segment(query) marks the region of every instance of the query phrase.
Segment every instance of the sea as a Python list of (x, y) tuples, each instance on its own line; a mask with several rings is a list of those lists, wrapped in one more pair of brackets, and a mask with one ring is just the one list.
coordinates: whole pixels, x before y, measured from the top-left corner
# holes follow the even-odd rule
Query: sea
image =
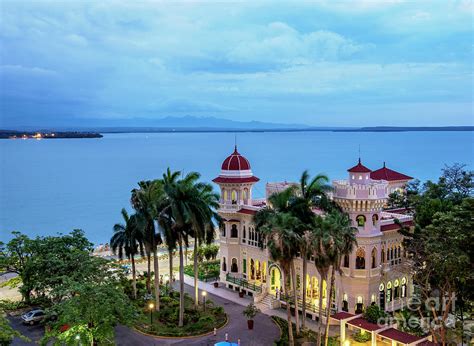
[(250, 161), (253, 173), (260, 178), (254, 189), (254, 197), (265, 197), (265, 182), (286, 181), (296, 181), (304, 170), (308, 169), (311, 175), (322, 173), (327, 174), (331, 180), (347, 178), (346, 170), (356, 164), (360, 155), (363, 164), (374, 170), (379, 168), (386, 162), (387, 167), (411, 176), (422, 181), (437, 180), (444, 166), (456, 163), (466, 164), (469, 169), (474, 169), (474, 132), (271, 132), (227, 133), (137, 133), (105, 134), (103, 138), (93, 139), (0, 140), (0, 241), (5, 242), (12, 238), (11, 231), (19, 231), (32, 237), (67, 233), (75, 229), (82, 229), (93, 243), (101, 244), (109, 241), (114, 223), (122, 222), (120, 211), (123, 207), (131, 212), (130, 193), (139, 181), (160, 178), (166, 169), (179, 170), (184, 174), (195, 171), (200, 173), (202, 181), (209, 182), (220, 173), (222, 161), (233, 152), (236, 141), (239, 152)]

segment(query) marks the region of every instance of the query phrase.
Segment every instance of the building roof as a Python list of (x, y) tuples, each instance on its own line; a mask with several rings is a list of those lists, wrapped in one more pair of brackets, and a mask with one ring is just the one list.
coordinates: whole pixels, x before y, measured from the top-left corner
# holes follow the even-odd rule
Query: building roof
[(257, 182), (261, 179), (255, 176), (241, 177), (219, 176), (217, 177), (212, 180), (212, 181), (216, 183), (252, 183)]
[(346, 312), (342, 311), (330, 316), (332, 317), (331, 318), (338, 320), (341, 320), (353, 317), (356, 315)]
[(363, 329), (367, 331), (374, 331), (383, 328), (383, 326), (380, 326), (376, 324), (369, 322), (365, 319), (361, 317), (360, 318), (356, 318), (347, 322), (349, 324), (356, 327)]
[(370, 177), (371, 179), (376, 180), (397, 181), (407, 181), (413, 179), (413, 178), (407, 175), (397, 172), (386, 167), (384, 161), (384, 163), (383, 167), (377, 170), (371, 172)]
[[(390, 224), (381, 226), (381, 232), (382, 232), (401, 229), (400, 228), (400, 226), (398, 224), (394, 223)], [(414, 226), (414, 222), (410, 220), (411, 221), (408, 221), (402, 222), (402, 225), (407, 226)]]
[(417, 344), (417, 346), (436, 346), (440, 345), (440, 343), (436, 343), (432, 341), (426, 340), (424, 341), (423, 341)]
[(355, 173), (370, 173), (371, 171), (371, 170), (363, 165), (362, 166), (361, 159), (359, 158), (358, 164), (355, 166), (348, 169), (348, 172)]
[(242, 208), (237, 211), (239, 213), (250, 215), (255, 215), (257, 212), (257, 210), (250, 209), (244, 208)]
[(396, 329), (394, 328), (390, 328), (385, 330), (378, 333), (381, 336), (398, 342), (404, 344), (410, 344), (419, 340), (423, 339), (423, 337), (419, 337)]
[(221, 166), (222, 170), (240, 171), (245, 170), (249, 170), (251, 169), (249, 161), (237, 151), (237, 146), (235, 146), (234, 152), (229, 156), (225, 159)]

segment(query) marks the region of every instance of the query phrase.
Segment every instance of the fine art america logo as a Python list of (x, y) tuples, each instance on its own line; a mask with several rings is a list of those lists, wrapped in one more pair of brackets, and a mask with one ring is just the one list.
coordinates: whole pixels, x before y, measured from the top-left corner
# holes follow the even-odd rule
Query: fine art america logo
[[(399, 314), (395, 317), (387, 315), (379, 318), (376, 323), (380, 326), (383, 326), (397, 324), (399, 329), (410, 329), (414, 330), (419, 328), (424, 329), (426, 328), (437, 329), (443, 324), (448, 327), (452, 324), (454, 324), (454, 320), (450, 318), (450, 314), (455, 314), (455, 306), (456, 298), (453, 294), (453, 298), (448, 298), (432, 297), (422, 301), (419, 297), (415, 296), (409, 298), (407, 305), (402, 304), (400, 311), (401, 311), (405, 308), (412, 313)], [(432, 313), (428, 316), (424, 316), (420, 313), (424, 310)]]

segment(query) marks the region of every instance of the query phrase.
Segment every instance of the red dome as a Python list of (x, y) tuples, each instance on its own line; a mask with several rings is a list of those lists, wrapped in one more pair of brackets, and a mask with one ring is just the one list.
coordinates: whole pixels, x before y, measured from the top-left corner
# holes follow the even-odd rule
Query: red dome
[(226, 158), (222, 164), (221, 168), (222, 170), (231, 171), (238, 171), (249, 170), (251, 169), (249, 161), (237, 151), (237, 146), (235, 146), (235, 150), (234, 151), (230, 156)]

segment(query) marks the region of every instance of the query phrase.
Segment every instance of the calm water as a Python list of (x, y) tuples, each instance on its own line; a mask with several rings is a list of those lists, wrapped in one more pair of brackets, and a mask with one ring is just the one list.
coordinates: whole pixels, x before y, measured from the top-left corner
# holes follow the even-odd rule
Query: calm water
[[(233, 151), (234, 135), (222, 133), (184, 133), (180, 134), (110, 134), (101, 139), (11, 140), (0, 140), (1, 169), (0, 174), (0, 240), (4, 241), (10, 239), (10, 231), (19, 230), (31, 236), (70, 232), (74, 227), (83, 229), (91, 241), (97, 243), (106, 242), (111, 235), (113, 223), (121, 221), (120, 211), (122, 207), (130, 208), (129, 202), (130, 190), (135, 187), (137, 181), (159, 177), (168, 166), (175, 170), (200, 171), (204, 180), (209, 181), (219, 174), (221, 162)], [(356, 163), (360, 144), (363, 163), (373, 169), (380, 168), (384, 160), (389, 167), (422, 180), (437, 179), (444, 164), (459, 162), (468, 164), (473, 169), (474, 138), (471, 132), (351, 133), (310, 132), (306, 133), (246, 133), (238, 134), (239, 151), (249, 159), (255, 175), (261, 178), (255, 189), (255, 197), (263, 197), (265, 181), (296, 180), (304, 169), (309, 169), (312, 174), (320, 172), (328, 174), (331, 179), (345, 178), (347, 169)]]

